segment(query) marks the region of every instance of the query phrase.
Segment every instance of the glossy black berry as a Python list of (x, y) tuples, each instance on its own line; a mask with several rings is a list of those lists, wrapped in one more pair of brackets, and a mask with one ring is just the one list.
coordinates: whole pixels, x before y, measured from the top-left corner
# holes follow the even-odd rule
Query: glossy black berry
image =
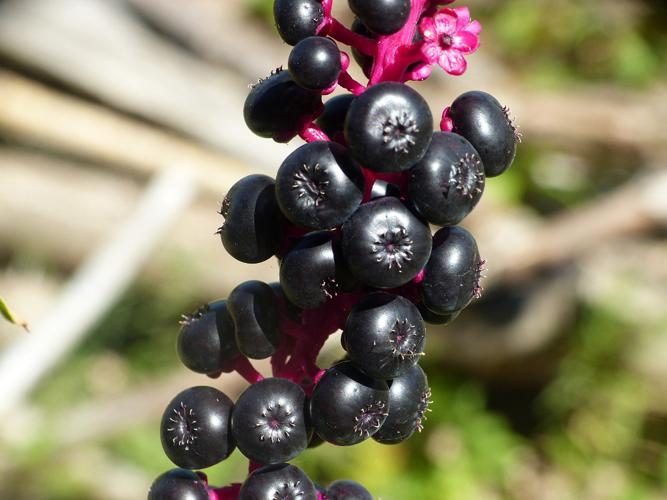
[[(374, 59), (372, 56), (365, 54), (353, 47), (351, 50), (353, 57), (362, 70), (364, 74), (367, 78), (370, 78)], [(371, 39), (377, 39), (377, 35), (371, 32), (359, 19), (355, 19), (351, 27), (353, 32)]]
[(372, 377), (387, 380), (400, 376), (418, 362), (424, 351), (425, 339), (425, 327), (421, 316), (416, 306), (403, 297), (378, 291), (367, 296), (353, 308), (347, 318), (342, 337), (342, 343), (350, 358), (357, 367)]
[(431, 251), (431, 236), (429, 228), (410, 212), (398, 198), (387, 197), (371, 201), (361, 206), (342, 227), (342, 250), (348, 268), (354, 276), (367, 285), (379, 288), (393, 288), (403, 285), (415, 277), (427, 262)]
[(317, 36), (312, 36), (302, 40), (295, 45), (288, 58), (288, 67), (291, 75), (295, 82), (306, 89), (318, 91), (327, 89), (337, 82), (341, 69), (341, 57), (340, 52), (335, 42), (328, 38)]
[(396, 172), (408, 169), (424, 155), (429, 145), (433, 130), (433, 119), (428, 105), (418, 92), (404, 84), (392, 82), (385, 82), (370, 87), (353, 101), (348, 112), (345, 125), (345, 137), (352, 156), (363, 166), (376, 171), (387, 172)]
[(326, 495), (329, 500), (373, 500), (373, 497), (367, 489), (358, 482), (351, 480), (338, 480), (330, 485), (327, 491)]
[(428, 384), (426, 375), (419, 365), (415, 365), (399, 377), (395, 378), (390, 382), (389, 397), (389, 415), (378, 432), (373, 435), (373, 439), (384, 444), (397, 444), (410, 437), (416, 429), (421, 431), (429, 407), (431, 394)]
[(182, 327), (177, 342), (177, 350), (179, 357), (185, 366), (198, 373), (213, 374), (227, 368), (238, 357), (239, 353), (236, 343), (233, 320), (227, 309), (226, 301), (220, 300), (209, 304), (201, 308), (192, 315), (184, 316), (181, 323)]
[(502, 106), (492, 95), (479, 91), (472, 91), (459, 96), (450, 107), (449, 114), (454, 126), (453, 131), (465, 137), (474, 147), (480, 155), (487, 177), (492, 177), (500, 175), (512, 165), (516, 152), (516, 145), (520, 136), (509, 114), (508, 108)]
[(273, 138), (280, 142), (287, 142), (297, 134), (300, 122), (306, 117), (319, 114), (322, 106), (320, 93), (307, 90), (296, 83), (288, 71), (278, 70), (277, 72), (262, 80), (253, 87), (246, 99), (244, 106), (244, 117), (246, 124), (251, 131), (260, 137)]
[(258, 263), (268, 259), (278, 251), (281, 244), (286, 221), (279, 209), (275, 195), (275, 183), (273, 179), (264, 175), (255, 174), (244, 177), (233, 185), (222, 202), (220, 213), (224, 219), (222, 226), (217, 230), (224, 247), (230, 255), (241, 262), (250, 263)]
[(268, 378), (251, 385), (241, 394), (236, 403), (232, 417), (232, 435), (239, 450), (250, 459), (263, 464), (273, 464), (291, 460), (301, 453), (308, 446), (308, 435), (304, 413), (305, 394), (301, 387), (289, 380), (281, 378)]
[(209, 467), (227, 458), (234, 449), (230, 428), (230, 421), (233, 405), (232, 401), (223, 393), (211, 387), (197, 386), (182, 391), (168, 405), (164, 412), (161, 424), (161, 438), (163, 449), (170, 460), (180, 467), (191, 469), (199, 469)]
[(300, 146), (284, 160), (278, 172), (276, 182), (276, 195), (278, 203), (285, 216), (296, 225), (312, 229), (330, 229), (340, 225), (355, 211), (362, 201), (364, 186), (363, 175), (344, 147), (333, 142), (317, 141)]
[(381, 35), (388, 35), (399, 31), (405, 24), (410, 13), (411, 5), (410, 0), (348, 0), (350, 8), (359, 19), (372, 31)]
[(480, 294), (480, 280), (484, 263), (480, 258), (476, 242), (472, 235), (466, 230), (457, 226), (441, 228), (434, 236), (431, 256), (425, 268), (424, 278), (419, 284), (424, 306), (439, 315), (450, 315), (458, 312), (468, 305), (473, 298)]
[(317, 492), (314, 485), (308, 476), (299, 467), (284, 463), (283, 464), (269, 465), (256, 470), (249, 476), (243, 484), (240, 491), (239, 500), (317, 500)]
[(383, 424), (388, 413), (388, 387), (386, 382), (369, 377), (361, 372), (350, 361), (344, 361), (330, 368), (321, 378), (314, 389), (310, 402), (310, 415), (315, 432), (326, 441), (338, 445), (351, 445), (361, 442), (375, 433)]
[(484, 168), (477, 152), (465, 138), (457, 134), (451, 133), (436, 132), (424, 157), (410, 170), (408, 192), (410, 199), (420, 214), (432, 224), (441, 225), (455, 225), (471, 212), (481, 198), (485, 184)]
[(336, 296), (341, 292), (349, 290), (353, 284), (353, 280), (343, 263), (343, 259), (337, 246), (332, 239), (332, 233), (325, 231), (308, 234), (298, 241), (283, 258), (280, 269), (280, 282), (283, 290), (290, 302), (304, 309), (312, 309), (317, 308)]
[(279, 342), (280, 336), (278, 329), (278, 313), (275, 295), (270, 286), (260, 281), (247, 281), (237, 286), (229, 295), (227, 306), (233, 319), (237, 345), (241, 353), (252, 359), (265, 359), (273, 354)]
[(320, 0), (274, 0), (274, 17), (277, 29), (282, 39), (287, 43), (291, 45), (295, 45), (304, 38), (316, 35), (317, 29), (324, 19), (324, 10)]
[(209, 496), (206, 485), (196, 473), (190, 470), (175, 468), (164, 473), (157, 478), (152, 484), (148, 493), (148, 500), (209, 500)]
[(355, 97), (353, 94), (343, 94), (331, 98), (325, 102), (323, 111), (316, 121), (316, 122), (329, 138), (338, 142), (344, 129), (344, 124), (346, 115), (351, 104)]
[(456, 319), (460, 313), (460, 311), (442, 315), (437, 314), (428, 309), (423, 303), (419, 303), (418, 308), (425, 322), (430, 324), (443, 326), (447, 325)]

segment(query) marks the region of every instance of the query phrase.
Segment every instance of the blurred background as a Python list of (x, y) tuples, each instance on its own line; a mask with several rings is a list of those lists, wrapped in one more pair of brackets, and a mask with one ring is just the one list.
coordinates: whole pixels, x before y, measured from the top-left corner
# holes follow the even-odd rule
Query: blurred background
[[(270, 0), (0, 0), (0, 296), (31, 324), (31, 334), (3, 321), (0, 329), (0, 499), (142, 499), (154, 477), (172, 466), (161, 450), (158, 427), (163, 408), (177, 392), (192, 385), (211, 384), (235, 397), (245, 385), (234, 375), (215, 380), (187, 372), (178, 362), (175, 347), (179, 316), (226, 294), (246, 279), (277, 280), (276, 261), (253, 266), (233, 262), (213, 233), (221, 221), (216, 209), (226, 190), (240, 177), (255, 172), (272, 173), (299, 141), (284, 146), (254, 137), (243, 124), (242, 108), (248, 85), (286, 61), (289, 50), (274, 31)], [(488, 91), (510, 107), (524, 135), (515, 164), (504, 176), (489, 180), (483, 201), (465, 222), (476, 237), (489, 270), (483, 297), (446, 328), (431, 327), (424, 364), (433, 390), (433, 406), (424, 431), (400, 446), (386, 447), (369, 440), (350, 449), (322, 445), (295, 460), (320, 485), (343, 477), (360, 481), (382, 500), (539, 499), (667, 499), (667, 8), (662, 0), (469, 0), (470, 11), (483, 22), (482, 46), (461, 78), (447, 77), (441, 72), (418, 86), (436, 115), (460, 93), (473, 89)], [(239, 453), (207, 472), (215, 485), (244, 479), (246, 462)], [(326, 347), (324, 364), (341, 353), (335, 337)], [(341, 20), (352, 21), (343, 0), (336, 1)]]

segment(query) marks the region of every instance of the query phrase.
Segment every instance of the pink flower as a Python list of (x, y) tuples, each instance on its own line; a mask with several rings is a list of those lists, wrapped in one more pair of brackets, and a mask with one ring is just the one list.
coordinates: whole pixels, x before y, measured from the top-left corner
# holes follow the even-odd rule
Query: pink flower
[(481, 24), (477, 21), (471, 21), (470, 14), (467, 7), (459, 7), (455, 8), (443, 8), (431, 17), (425, 17), (420, 22), (419, 27), (423, 40), (421, 51), (426, 61), (430, 64), (438, 64), (448, 73), (454, 75), (462, 75), (468, 66), (463, 54), (470, 54), (476, 51), (479, 46), (479, 36), (481, 32)]

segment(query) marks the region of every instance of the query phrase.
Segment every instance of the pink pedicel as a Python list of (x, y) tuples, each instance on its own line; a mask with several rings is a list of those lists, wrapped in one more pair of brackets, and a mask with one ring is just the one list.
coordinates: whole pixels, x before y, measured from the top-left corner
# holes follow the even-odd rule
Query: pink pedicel
[(219, 488), (208, 488), (209, 500), (238, 500), (242, 484), (238, 483), (233, 484)]
[(326, 134), (318, 125), (311, 121), (303, 126), (299, 131), (298, 135), (306, 142), (329, 141), (330, 139)]
[[(425, 80), (431, 76), (435, 64), (451, 75), (462, 75), (468, 67), (464, 56), (476, 52), (482, 25), (477, 21), (472, 21), (467, 7), (441, 8), (454, 0), (412, 0), (411, 11), (405, 26), (395, 33), (374, 39), (355, 33), (331, 16), (333, 0), (322, 0), (324, 18), (317, 30), (318, 35), (328, 37), (375, 58), (367, 85), (356, 81), (348, 72), (349, 58), (345, 52), (341, 53), (342, 70), (336, 84), (320, 93), (324, 95), (332, 94), (338, 87), (358, 96), (372, 85), (387, 81), (404, 82)], [(326, 371), (316, 365), (317, 357), (328, 336), (343, 328), (347, 315), (365, 292), (334, 294), (328, 302), (317, 309), (301, 311), (299, 317), (292, 316), (284, 299), (279, 299), (279, 329), (283, 338), (271, 359), (272, 376), (286, 378), (298, 383), (309, 396), (315, 385)], [(335, 140), (344, 144), (342, 134), (329, 138), (315, 122), (319, 113), (304, 121), (295, 133), (273, 138), (279, 142), (287, 142), (297, 135), (307, 142)], [(363, 169), (366, 185), (364, 201), (368, 200), (372, 184), (378, 179), (390, 181), (403, 188), (406, 181), (405, 174), (385, 174)], [(208, 487), (210, 500), (238, 500), (241, 484), (236, 483), (220, 488)], [(264, 378), (245, 357), (241, 357), (232, 368), (251, 384)], [(423, 270), (406, 286), (390, 291), (418, 301), (415, 285), (423, 279)], [(279, 257), (284, 254), (292, 243), (306, 232), (293, 227), (287, 234)], [(453, 125), (445, 108), (439, 128), (444, 131), (452, 131)], [(328, 500), (324, 494), (318, 493), (317, 500)], [(259, 466), (251, 462), (250, 473)], [(416, 34), (422, 37), (415, 42)]]
[(446, 107), (443, 111), (440, 126), (441, 131), (446, 132), (453, 132), (454, 124), (452, 119), (450, 116), (450, 107)]

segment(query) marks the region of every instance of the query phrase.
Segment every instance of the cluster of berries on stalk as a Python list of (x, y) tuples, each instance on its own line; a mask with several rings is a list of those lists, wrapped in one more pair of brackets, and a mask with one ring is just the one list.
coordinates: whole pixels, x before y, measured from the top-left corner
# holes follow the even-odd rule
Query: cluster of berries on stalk
[[(177, 347), (182, 362), (191, 370), (214, 377), (236, 370), (251, 384), (235, 402), (213, 387), (199, 386), (182, 391), (168, 404), (161, 422), (161, 438), (165, 453), (179, 467), (160, 476), (150, 488), (149, 499), (335, 500), (372, 499), (366, 488), (352, 481), (337, 481), (324, 490), (288, 461), (321, 442), (350, 446), (370, 438), (385, 444), (400, 443), (422, 428), (431, 397), (426, 375), (417, 363), (424, 354), (427, 323), (448, 324), (481, 292), (480, 280), (484, 267), (473, 235), (458, 225), (480, 200), (488, 177), (498, 176), (511, 166), (520, 137), (506, 109), (491, 95), (478, 91), (461, 94), (443, 113), (438, 132), (428, 105), (419, 93), (404, 82), (428, 78), (435, 63), (454, 76), (466, 70), (465, 55), (477, 50), (481, 28), (465, 7), (448, 8), (439, 0), (347, 0), (356, 18), (350, 30), (331, 16), (332, 0), (274, 0), (274, 15), (280, 36), (292, 47), (287, 70), (279, 69), (252, 86), (244, 106), (245, 123), (255, 134), (285, 143), (298, 135), (306, 142), (283, 160), (275, 178), (253, 174), (238, 181), (225, 196), (219, 212), (225, 220), (218, 231), (224, 247), (239, 262), (258, 263), (276, 256), (280, 264), (280, 283), (248, 281), (237, 286), (226, 300), (214, 301), (183, 320)], [(205, 474), (192, 472), (225, 460), (236, 448), (251, 461), (246, 481), (219, 488), (208, 486)], [(346, 358), (323, 371), (315, 362), (326, 338), (339, 329)], [(364, 86), (348, 74), (350, 59), (335, 42), (346, 44), (370, 81)], [(248, 360), (271, 358), (272, 377), (263, 377)], [(340, 87), (350, 92), (322, 102), (322, 98)], [(441, 227), (433, 236), (429, 224)]]

